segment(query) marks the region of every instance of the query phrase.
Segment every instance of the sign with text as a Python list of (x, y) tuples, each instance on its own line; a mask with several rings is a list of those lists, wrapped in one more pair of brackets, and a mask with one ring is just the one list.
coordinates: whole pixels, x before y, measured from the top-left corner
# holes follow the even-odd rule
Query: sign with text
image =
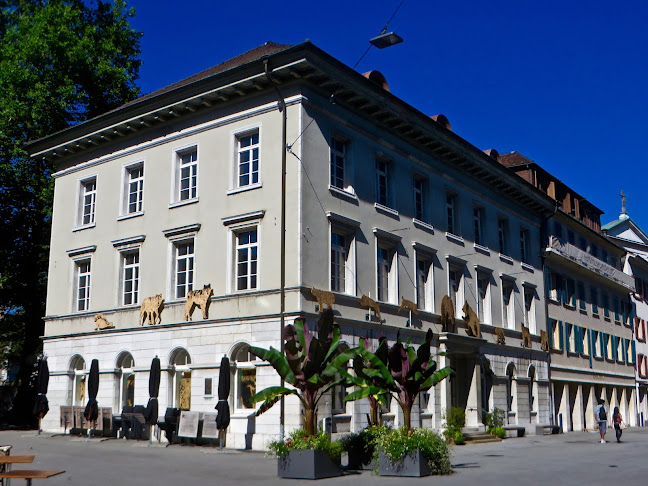
[(179, 427), (178, 432), (178, 437), (193, 438), (197, 438), (199, 421), (200, 416), (199, 412), (182, 411), (180, 417)]

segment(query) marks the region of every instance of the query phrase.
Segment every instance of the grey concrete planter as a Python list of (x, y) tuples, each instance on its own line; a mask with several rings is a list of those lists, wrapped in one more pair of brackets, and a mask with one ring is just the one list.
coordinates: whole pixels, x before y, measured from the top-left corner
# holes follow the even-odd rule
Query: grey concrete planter
[(393, 461), (387, 457), (384, 453), (379, 452), (379, 476), (417, 477), (429, 476), (431, 472), (427, 461), (419, 449), (416, 452), (405, 456), (402, 461)]
[(303, 479), (318, 479), (339, 476), (343, 475), (341, 467), (330, 459), (326, 452), (322, 450), (315, 449), (313, 450), (290, 450), (285, 458), (278, 458), (278, 475), (280, 478)]

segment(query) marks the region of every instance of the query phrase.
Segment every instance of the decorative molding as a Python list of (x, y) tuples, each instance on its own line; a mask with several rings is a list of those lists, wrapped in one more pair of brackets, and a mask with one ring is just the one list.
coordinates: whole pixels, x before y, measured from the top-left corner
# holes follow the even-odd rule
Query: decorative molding
[(112, 245), (116, 248), (125, 246), (136, 245), (140, 244), (145, 241), (146, 235), (138, 235), (137, 236), (129, 237), (113, 240), (111, 241)]
[(412, 241), (412, 246), (415, 250), (423, 252), (430, 254), (436, 254), (437, 250), (420, 242), (416, 241)]
[(413, 218), (413, 222), (414, 226), (418, 228), (428, 232), (432, 234), (434, 234), (434, 229), (433, 225), (430, 224), (415, 218)]
[(97, 247), (96, 245), (91, 245), (87, 246), (74, 249), (68, 250), (65, 252), (67, 253), (69, 257), (75, 257), (81, 255), (95, 252)]
[(526, 263), (522, 262), (519, 263), (521, 263), (521, 267), (522, 269), (531, 273), (534, 273), (535, 270), (534, 267)]
[(446, 232), (446, 238), (450, 241), (457, 244), (464, 246), (465, 242), (463, 238), (461, 237), (448, 232)]
[(395, 219), (400, 219), (398, 211), (394, 209), (387, 206), (385, 206), (376, 202), (374, 205), (374, 207), (376, 211), (384, 214)]
[(353, 219), (339, 214), (331, 211), (326, 211), (326, 215), (329, 221), (351, 227), (357, 228), (361, 226), (361, 222), (357, 221)]
[(401, 236), (385, 230), (376, 227), (372, 227), (372, 231), (377, 237), (385, 239), (393, 242), (396, 243), (400, 242), (402, 238)]
[(246, 222), (252, 220), (257, 220), (263, 218), (266, 210), (258, 210), (233, 216), (225, 217), (221, 218), (222, 224), (228, 226), (235, 224)]
[(514, 259), (506, 255), (500, 253), (499, 257), (501, 261), (510, 265), (513, 265), (514, 263)]
[(201, 227), (200, 222), (195, 224), (188, 225), (167, 229), (162, 231), (165, 237), (170, 238), (177, 236), (184, 235), (188, 235), (197, 233)]
[(169, 209), (171, 209), (188, 205), (195, 204), (199, 202), (199, 199), (200, 198), (196, 197), (191, 199), (180, 201), (174, 202), (169, 204)]
[(479, 264), (475, 264), (474, 267), (476, 271), (481, 272), (493, 274), (493, 270), (492, 269)]
[(468, 262), (467, 260), (454, 256), (455, 255), (446, 254), (445, 258), (449, 263), (453, 263), (457, 265), (459, 265), (466, 266)]
[(349, 191), (343, 189), (337, 188), (339, 187), (329, 185), (329, 191), (332, 195), (340, 198), (349, 200), (353, 202), (358, 203), (358, 197), (353, 193)]
[(228, 196), (257, 189), (259, 189), (263, 187), (262, 183), (258, 182), (260, 183), (251, 184), (244, 186), (229, 189), (226, 193)]
[(474, 249), (478, 252), (488, 256), (490, 256), (490, 249), (484, 246), (474, 243)]

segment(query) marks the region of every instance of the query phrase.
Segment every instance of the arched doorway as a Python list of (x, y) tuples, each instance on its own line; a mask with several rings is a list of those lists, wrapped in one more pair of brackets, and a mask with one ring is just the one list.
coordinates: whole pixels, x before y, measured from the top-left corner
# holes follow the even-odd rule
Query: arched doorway
[(536, 377), (536, 371), (534, 366), (530, 365), (528, 370), (529, 386), (529, 409), (530, 423), (534, 423), (538, 422), (538, 385)]
[(134, 405), (135, 397), (134, 390), (135, 384), (134, 361), (132, 355), (128, 352), (123, 352), (118, 356), (116, 369), (118, 370), (116, 377), (116, 410), (117, 412), (121, 410), (126, 406), (131, 407)]
[(170, 388), (172, 395), (170, 402), (174, 404), (174, 407), (183, 410), (190, 410), (191, 406), (191, 359), (189, 354), (185, 348), (178, 348), (172, 353), (170, 361), (171, 365), (171, 384)]
[(246, 343), (239, 343), (234, 347), (231, 360), (233, 365), (232, 369), (235, 376), (232, 381), (234, 390), (232, 394), (234, 402), (234, 408), (240, 410), (247, 410), (254, 409), (255, 405), (250, 399), (256, 392), (256, 364), (257, 358), (250, 353), (250, 346)]
[(85, 406), (86, 398), (86, 377), (85, 362), (84, 358), (79, 355), (75, 355), (70, 362), (71, 391), (70, 392), (71, 405), (76, 406)]
[(507, 401), (506, 405), (507, 419), (508, 424), (517, 424), (517, 393), (516, 370), (513, 363), (508, 363), (506, 370), (506, 385)]

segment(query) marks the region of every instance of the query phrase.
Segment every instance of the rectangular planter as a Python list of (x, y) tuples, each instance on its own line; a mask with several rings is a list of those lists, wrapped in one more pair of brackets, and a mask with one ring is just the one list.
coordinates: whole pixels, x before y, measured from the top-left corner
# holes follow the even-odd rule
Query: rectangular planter
[(418, 449), (416, 452), (405, 456), (402, 461), (393, 461), (387, 457), (384, 453), (379, 452), (379, 476), (417, 477), (421, 477), (430, 475), (430, 469), (427, 461), (421, 452)]
[(278, 458), (278, 477), (282, 478), (301, 479), (318, 479), (338, 476), (342, 476), (342, 470), (340, 466), (332, 461), (324, 450), (290, 450), (285, 458)]
[(348, 470), (372, 470), (372, 463), (373, 455), (362, 448), (359, 447), (348, 450)]

